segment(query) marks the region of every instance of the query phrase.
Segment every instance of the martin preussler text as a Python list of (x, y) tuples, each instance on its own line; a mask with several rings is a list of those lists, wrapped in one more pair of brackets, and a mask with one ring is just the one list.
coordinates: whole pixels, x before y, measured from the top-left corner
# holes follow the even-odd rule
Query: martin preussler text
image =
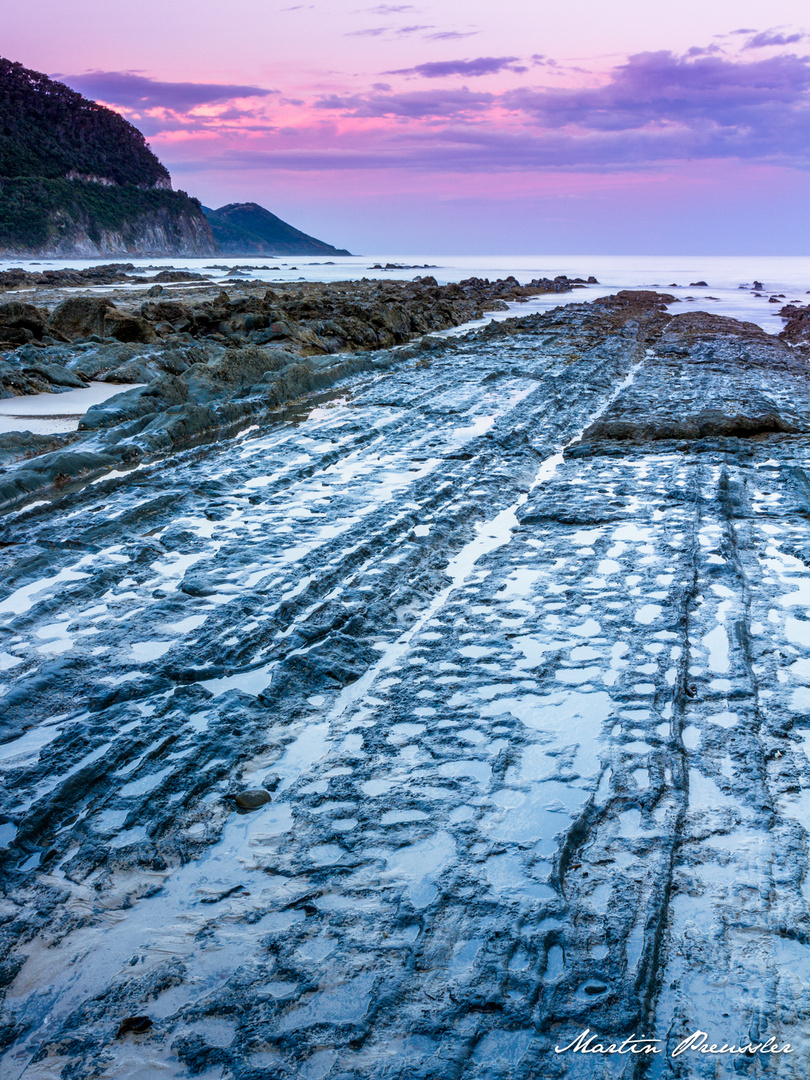
[(696, 1053), (706, 1055), (772, 1055), (793, 1053), (793, 1049), (789, 1043), (780, 1043), (776, 1037), (771, 1035), (758, 1042), (746, 1041), (717, 1043), (712, 1041), (708, 1033), (697, 1029), (682, 1039), (670, 1050), (664, 1045), (662, 1040), (632, 1035), (621, 1042), (615, 1042), (586, 1028), (565, 1046), (555, 1046), (555, 1054), (571, 1053), (605, 1055), (650, 1055), (665, 1054), (673, 1059), (688, 1053)]

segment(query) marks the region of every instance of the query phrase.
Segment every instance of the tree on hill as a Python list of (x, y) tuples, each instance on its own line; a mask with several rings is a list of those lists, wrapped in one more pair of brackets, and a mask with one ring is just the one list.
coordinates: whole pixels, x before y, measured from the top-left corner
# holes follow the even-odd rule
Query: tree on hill
[(169, 173), (147, 146), (143, 135), (119, 114), (86, 98), (64, 85), (22, 65), (0, 57), (0, 177), (37, 177), (52, 179), (93, 177), (119, 185), (132, 185), (143, 188), (170, 188)]

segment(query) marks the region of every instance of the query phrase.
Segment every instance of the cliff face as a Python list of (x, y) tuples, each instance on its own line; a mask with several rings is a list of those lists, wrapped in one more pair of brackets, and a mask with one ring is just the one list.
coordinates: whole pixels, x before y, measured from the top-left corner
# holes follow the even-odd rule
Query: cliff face
[(184, 193), (158, 188), (144, 191), (132, 186), (100, 185), (91, 181), (21, 177), (0, 179), (0, 254), (21, 257), (163, 256), (168, 255), (207, 256), (218, 253), (217, 245), (198, 202)]
[(155, 257), (173, 256), (206, 257), (220, 253), (216, 243), (200, 212), (194, 209), (174, 214), (169, 207), (145, 208), (136, 216), (122, 223), (119, 227), (105, 228), (90, 219), (75, 218), (55, 204), (43, 220), (50, 236), (43, 243), (34, 245), (18, 235), (0, 235), (0, 257), (35, 258), (84, 258), (130, 256)]
[(174, 214), (166, 207), (146, 211), (120, 229), (100, 229), (97, 241), (80, 228), (68, 244), (63, 239), (54, 251), (54, 257), (70, 257), (68, 250), (77, 251), (81, 249), (88, 257), (126, 254), (146, 257), (174, 254), (201, 257), (217, 254), (218, 249), (205, 220), (196, 209)]
[(219, 252), (215, 239), (198, 201), (181, 192), (172, 192), (169, 173), (147, 146), (142, 134), (120, 115), (89, 100), (47, 76), (0, 58), (0, 256), (76, 257), (132, 255), (158, 256), (173, 255), (208, 256)]
[(47, 258), (88, 258), (125, 255), (147, 257), (171, 255), (184, 255), (194, 257), (205, 257), (219, 252), (210, 234), (199, 221), (199, 215), (191, 213), (172, 214), (165, 207), (146, 211), (117, 229), (92, 229), (89, 223), (61, 218), (57, 213), (52, 221), (61, 234), (55, 241), (31, 252), (23, 252)]

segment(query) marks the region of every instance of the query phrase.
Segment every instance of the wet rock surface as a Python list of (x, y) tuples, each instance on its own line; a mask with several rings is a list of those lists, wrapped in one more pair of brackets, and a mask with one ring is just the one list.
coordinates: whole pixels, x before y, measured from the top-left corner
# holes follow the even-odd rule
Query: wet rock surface
[(799, 1076), (810, 1057), (807, 923), (810, 810), (810, 502), (807, 364), (795, 347), (741, 322), (668, 314), (656, 294), (630, 293), (491, 326), (444, 346), (378, 354), (284, 417), (262, 416), (238, 436), (176, 451), (6, 516), (0, 537), (3, 801), (3, 1074), (12, 1077), (328, 1077), (332, 1080), (738, 1076), (739, 1058), (600, 1058), (555, 1054), (587, 1027), (618, 1040), (641, 1033), (670, 1046), (699, 1027), (719, 1042), (772, 1035), (796, 1050), (769, 1063), (767, 1076)]
[[(304, 354), (387, 347), (407, 340), (412, 336), (450, 327), (480, 316), (484, 310), (498, 310), (508, 300), (523, 300), (546, 293), (565, 293), (597, 281), (561, 276), (551, 279), (536, 279), (523, 286), (513, 277), (493, 281), (475, 277), (440, 286), (431, 275), (409, 281), (294, 282), (268, 288), (265, 282), (248, 280), (228, 281), (226, 289), (200, 274), (169, 268), (147, 277), (132, 274), (133, 264), (112, 264), (81, 270), (26, 271), (21, 268), (0, 272), (0, 286), (12, 299), (0, 305), (0, 347), (10, 348), (29, 342), (80, 341), (94, 336), (102, 339), (148, 343), (183, 333), (196, 338), (214, 338), (240, 344), (260, 344), (288, 339)], [(125, 286), (109, 295), (75, 293), (77, 287)], [(136, 284), (149, 287), (133, 292)]]
[[(506, 299), (523, 301), (541, 293), (570, 291), (583, 283), (562, 276), (521, 287), (514, 277), (496, 281), (474, 278), (440, 287), (429, 277), (410, 282), (300, 283), (275, 291), (258, 282), (206, 296), (195, 280), (193, 290), (155, 298), (153, 285), (139, 303), (102, 294), (62, 296), (64, 289), (46, 289), (34, 295), (41, 306), (13, 301), (0, 306), (0, 334), (13, 339), (5, 354), (0, 353), (0, 398), (46, 393), (86, 386), (88, 380), (143, 385), (90, 409), (79, 425), (81, 432), (105, 430), (103, 437), (84, 437), (84, 457), (65, 458), (66, 469), (25, 465), (0, 478), (0, 510), (59, 483), (85, 479), (96, 472), (159, 451), (174, 450), (228, 431), (244, 419), (328, 386), (357, 371), (378, 368), (406, 356), (382, 353), (381, 347), (397, 349), (415, 338), (481, 317), (484, 310), (506, 310)], [(0, 435), (0, 459), (20, 461), (18, 439)], [(200, 276), (166, 269), (156, 276), (165, 282)], [(450, 347), (447, 342), (422, 340), (417, 347), (421, 352)], [(115, 274), (114, 265), (93, 269), (98, 276)], [(75, 443), (78, 437), (72, 432), (60, 441), (64, 447)], [(52, 271), (47, 274), (83, 274), (91, 271)], [(71, 460), (82, 468), (70, 471)]]

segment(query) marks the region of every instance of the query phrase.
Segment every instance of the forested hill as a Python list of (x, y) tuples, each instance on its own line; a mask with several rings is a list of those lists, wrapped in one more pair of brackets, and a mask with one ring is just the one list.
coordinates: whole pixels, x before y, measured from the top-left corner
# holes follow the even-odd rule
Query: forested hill
[(232, 256), (267, 255), (334, 255), (347, 256), (351, 253), (345, 249), (340, 249), (313, 237), (292, 226), (256, 203), (227, 204), (215, 210), (203, 206), (203, 210), (211, 225), (214, 236), (223, 254)]
[(181, 192), (172, 191), (169, 173), (147, 146), (143, 135), (119, 114), (88, 99), (47, 76), (0, 57), (0, 255), (45, 257), (211, 255), (219, 250), (198, 201)]
[(119, 114), (86, 98), (47, 76), (0, 57), (0, 177), (80, 178), (92, 177), (98, 181), (144, 188), (170, 188), (169, 173), (147, 146), (143, 135)]

